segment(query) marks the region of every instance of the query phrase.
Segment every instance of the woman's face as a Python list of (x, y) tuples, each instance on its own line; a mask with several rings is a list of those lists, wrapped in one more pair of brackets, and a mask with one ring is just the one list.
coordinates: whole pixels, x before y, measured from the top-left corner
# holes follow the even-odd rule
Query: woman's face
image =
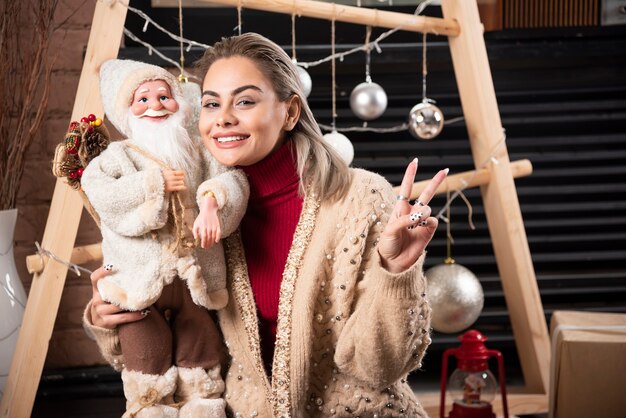
[(289, 108), (290, 101), (280, 102), (270, 82), (251, 59), (239, 56), (216, 60), (209, 69), (204, 79), (202, 97), (202, 109), (199, 122), (199, 129), (204, 141), (205, 145), (218, 161), (227, 166), (248, 166), (260, 161), (280, 147), (285, 138), (285, 131), (293, 128), (290, 123)]

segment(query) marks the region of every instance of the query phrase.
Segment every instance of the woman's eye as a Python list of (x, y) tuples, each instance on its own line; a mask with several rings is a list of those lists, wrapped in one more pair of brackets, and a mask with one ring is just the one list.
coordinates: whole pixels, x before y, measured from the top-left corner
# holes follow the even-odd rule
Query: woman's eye
[(247, 99), (242, 99), (237, 102), (237, 105), (243, 106), (247, 106), (254, 105), (255, 103), (254, 101)]
[(205, 108), (213, 109), (214, 108), (218, 108), (219, 106), (219, 104), (215, 102), (207, 102), (202, 105)]

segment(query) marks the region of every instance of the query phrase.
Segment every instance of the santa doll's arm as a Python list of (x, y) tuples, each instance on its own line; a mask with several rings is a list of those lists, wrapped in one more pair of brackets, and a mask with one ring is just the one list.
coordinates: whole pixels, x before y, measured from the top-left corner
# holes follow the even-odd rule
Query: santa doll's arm
[(215, 198), (218, 206), (218, 214), (220, 221), (222, 233), (222, 237), (226, 237), (236, 230), (246, 210), (249, 193), (249, 185), (245, 175), (241, 170), (237, 169), (227, 168), (220, 164), (204, 149), (203, 154), (208, 174), (208, 180), (206, 180), (197, 188), (197, 196), (198, 206), (202, 207), (203, 199)]
[(125, 154), (118, 147), (110, 146), (106, 151), (90, 162), (83, 173), (81, 184), (90, 202), (101, 218), (101, 222), (117, 233), (124, 236), (138, 236), (163, 227), (167, 221), (168, 201), (165, 197), (163, 177), (160, 168), (154, 168), (137, 171), (131, 161), (125, 158)]

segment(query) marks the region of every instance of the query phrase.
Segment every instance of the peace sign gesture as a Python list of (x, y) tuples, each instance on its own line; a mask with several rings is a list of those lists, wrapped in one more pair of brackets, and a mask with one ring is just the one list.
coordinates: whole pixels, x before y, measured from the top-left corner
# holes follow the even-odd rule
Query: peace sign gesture
[(438, 187), (446, 177), (449, 169), (441, 170), (434, 176), (413, 205), (409, 204), (409, 198), (417, 170), (417, 157), (407, 167), (400, 189), (394, 209), (379, 241), (378, 249), (384, 268), (393, 273), (398, 273), (406, 270), (413, 265), (422, 253), (432, 238), (438, 226), (438, 219), (431, 216), (431, 209), (428, 205)]

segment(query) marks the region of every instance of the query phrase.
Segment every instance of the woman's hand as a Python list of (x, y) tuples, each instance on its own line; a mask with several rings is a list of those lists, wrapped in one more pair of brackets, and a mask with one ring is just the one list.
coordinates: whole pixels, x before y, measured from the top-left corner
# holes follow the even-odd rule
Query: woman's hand
[(104, 267), (100, 267), (91, 274), (92, 291), (91, 312), (91, 320), (93, 325), (101, 328), (114, 329), (119, 325), (140, 320), (144, 318), (149, 313), (149, 309), (139, 312), (134, 312), (126, 311), (118, 307), (103, 300), (98, 290), (97, 285), (97, 281), (105, 277), (110, 273)]
[(442, 170), (437, 173), (423, 191), (413, 206), (408, 202), (417, 170), (417, 158), (407, 166), (394, 209), (379, 241), (378, 249), (384, 268), (393, 273), (398, 273), (406, 270), (413, 265), (423, 252), (435, 233), (438, 225), (438, 219), (431, 216), (431, 209), (428, 205), (439, 185), (443, 182), (447, 175), (448, 169)]
[(194, 223), (192, 230), (194, 238), (198, 240), (199, 238), (201, 247), (205, 249), (209, 248), (219, 241), (221, 237), (221, 227), (218, 215), (218, 205), (215, 198), (207, 196), (203, 198), (200, 204), (200, 212)]

